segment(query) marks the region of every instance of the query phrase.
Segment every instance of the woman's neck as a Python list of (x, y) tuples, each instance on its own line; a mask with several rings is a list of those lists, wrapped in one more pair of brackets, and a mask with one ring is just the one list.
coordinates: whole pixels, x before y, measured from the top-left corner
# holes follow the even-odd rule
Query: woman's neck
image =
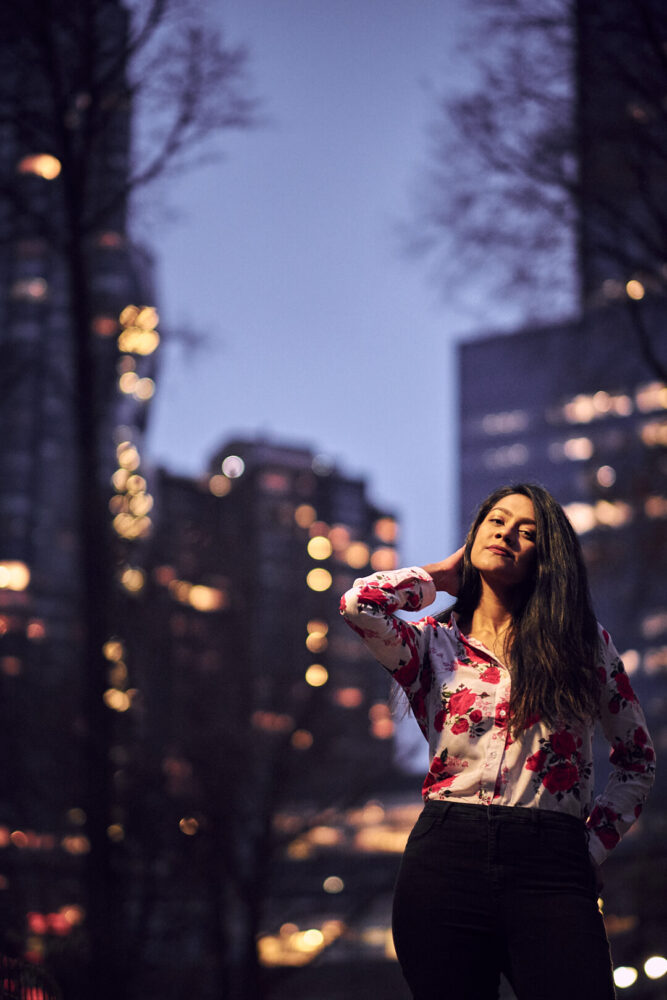
[(512, 623), (513, 602), (508, 601), (506, 593), (497, 591), (483, 585), (480, 599), (473, 613), (466, 630), (470, 636), (484, 643), (497, 657), (501, 658), (505, 652), (505, 645), (506, 635)]

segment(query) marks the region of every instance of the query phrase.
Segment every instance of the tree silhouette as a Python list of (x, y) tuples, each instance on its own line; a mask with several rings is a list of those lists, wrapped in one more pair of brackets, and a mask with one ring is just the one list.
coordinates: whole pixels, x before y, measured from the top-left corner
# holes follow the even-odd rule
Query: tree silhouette
[(628, 304), (645, 359), (658, 378), (666, 373), (648, 334), (641, 302), (666, 294), (667, 224), (663, 193), (667, 159), (667, 57), (664, 46), (667, 10), (658, 0), (614, 0), (606, 3), (583, 0), (482, 0), (467, 49), (475, 81), (462, 97), (441, 96), (431, 136), (429, 165), (409, 237), (412, 250), (430, 259), (449, 296), (474, 273), (495, 292), (513, 297), (529, 320), (552, 320), (580, 310), (619, 302)]
[[(0, 63), (0, 122), (3, 168), (0, 183), (0, 245), (7, 295), (3, 319), (5, 406), (23, 409), (37, 448), (49, 419), (40, 407), (45, 396), (58, 398), (64, 435), (71, 425), (74, 456), (68, 465), (76, 520), (77, 581), (73, 591), (78, 608), (80, 635), (72, 644), (73, 675), (83, 703), (80, 755), (84, 763), (86, 833), (90, 846), (87, 863), (88, 984), (83, 995), (118, 996), (119, 958), (116, 933), (119, 916), (109, 828), (113, 824), (110, 752), (114, 733), (113, 714), (103, 700), (109, 666), (101, 651), (118, 627), (115, 575), (117, 554), (108, 511), (111, 442), (107, 439), (116, 403), (119, 352), (111, 330), (98, 337), (95, 323), (101, 306), (113, 307), (112, 278), (102, 287), (99, 256), (107, 246), (119, 248), (115, 266), (128, 274), (141, 265), (142, 253), (132, 242), (130, 218), (139, 191), (162, 174), (194, 164), (203, 153), (215, 151), (215, 139), (230, 128), (245, 128), (255, 121), (256, 103), (248, 95), (246, 51), (227, 45), (204, 19), (197, 5), (178, 0), (138, 0), (127, 7), (117, 0), (28, 0), (1, 6), (0, 29), (4, 43)], [(29, 419), (26, 397), (35, 399)], [(38, 331), (29, 343), (25, 330)], [(60, 335), (52, 336), (56, 320)]]

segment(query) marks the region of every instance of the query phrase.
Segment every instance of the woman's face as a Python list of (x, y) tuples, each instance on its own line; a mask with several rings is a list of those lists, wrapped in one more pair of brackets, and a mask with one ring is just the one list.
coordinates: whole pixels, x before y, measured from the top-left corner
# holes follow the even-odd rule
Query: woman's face
[(511, 588), (522, 583), (531, 575), (535, 564), (536, 521), (532, 501), (522, 494), (511, 494), (501, 498), (489, 511), (478, 527), (473, 543), (470, 556), (472, 564), (485, 579)]

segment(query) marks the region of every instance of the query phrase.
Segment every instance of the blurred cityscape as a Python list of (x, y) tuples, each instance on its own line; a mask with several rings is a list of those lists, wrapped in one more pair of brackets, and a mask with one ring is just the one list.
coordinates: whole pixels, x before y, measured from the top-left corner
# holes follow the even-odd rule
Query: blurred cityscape
[[(341, 1000), (364, 996), (409, 998), (393, 953), (390, 926), (392, 885), (407, 835), (420, 809), (419, 778), (398, 751), (387, 680), (338, 617), (338, 599), (357, 576), (400, 565), (399, 525), (391, 504), (378, 506), (362, 478), (351, 477), (307, 443), (221, 433), (219, 447), (195, 479), (150, 467), (143, 440), (159, 375), (160, 324), (151, 252), (131, 239), (128, 224), (132, 87), (127, 77), (129, 16), (119, 0), (85, 0), (53, 6), (48, 45), (40, 49), (43, 5), (28, 0), (5, 26), (15, 48), (0, 55), (3, 187), (0, 256), (3, 432), (0, 447), (0, 713), (3, 736), (0, 796), (0, 948), (12, 970), (41, 968), (44, 980), (15, 996), (82, 998), (241, 1000)], [(537, 479), (557, 494), (582, 538), (599, 618), (610, 629), (644, 705), (659, 753), (667, 751), (667, 584), (667, 415), (665, 300), (647, 273), (620, 269), (616, 256), (599, 252), (599, 198), (621, 198), (641, 215), (644, 180), (623, 169), (621, 155), (602, 160), (593, 141), (599, 120), (616, 114), (645, 125), (624, 76), (591, 61), (580, 63), (577, 82), (585, 135), (580, 166), (595, 197), (582, 204), (578, 247), (582, 299), (576, 320), (468, 341), (459, 348), (461, 530), (465, 531), (479, 500), (502, 481)], [(667, 786), (660, 767), (656, 791), (641, 819), (605, 866), (604, 910), (620, 992), (634, 999), (665, 996), (667, 907), (664, 882)], [(635, 348), (637, 326), (658, 351)], [(600, 746), (597, 773), (603, 778), (608, 750)], [(52, 94), (54, 61), (64, 90)]]

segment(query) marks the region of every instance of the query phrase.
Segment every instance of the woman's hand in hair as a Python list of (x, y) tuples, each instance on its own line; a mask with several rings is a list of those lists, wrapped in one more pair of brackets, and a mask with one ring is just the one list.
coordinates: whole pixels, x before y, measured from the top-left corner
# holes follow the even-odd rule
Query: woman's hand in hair
[(433, 579), (437, 591), (444, 591), (453, 596), (457, 595), (459, 589), (463, 556), (465, 545), (440, 562), (426, 565), (422, 567)]

